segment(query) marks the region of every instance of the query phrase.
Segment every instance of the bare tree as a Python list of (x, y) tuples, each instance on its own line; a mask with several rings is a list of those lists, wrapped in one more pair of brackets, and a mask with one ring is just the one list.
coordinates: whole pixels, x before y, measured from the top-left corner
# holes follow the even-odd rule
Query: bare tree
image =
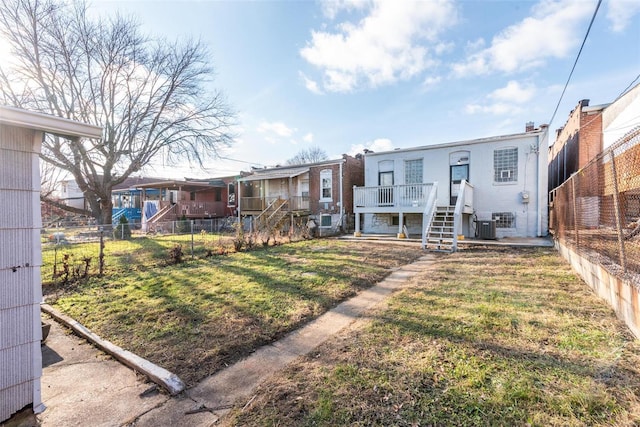
[(151, 39), (141, 34), (139, 27), (133, 20), (119, 15), (105, 19), (90, 19), (87, 15), (87, 6), (84, 2), (64, 3), (54, 0), (3, 0), (0, 6), (0, 33), (12, 48), (12, 60), (0, 64), (0, 102), (101, 126), (104, 136), (99, 140), (80, 139), (66, 140), (51, 135), (43, 142), (42, 159), (56, 167), (70, 172), (85, 196), (94, 217), (103, 224), (111, 224), (111, 194), (112, 188), (143, 167), (156, 155), (163, 154), (170, 165), (180, 160), (201, 166), (208, 159), (215, 158), (220, 147), (230, 143), (233, 114), (220, 93), (207, 87), (213, 74), (205, 47), (198, 41), (171, 42)]
[(324, 150), (318, 146), (313, 146), (308, 148), (300, 150), (295, 156), (287, 160), (286, 163), (288, 165), (297, 165), (301, 164), (314, 163), (326, 160), (328, 160), (328, 156), (325, 150)]

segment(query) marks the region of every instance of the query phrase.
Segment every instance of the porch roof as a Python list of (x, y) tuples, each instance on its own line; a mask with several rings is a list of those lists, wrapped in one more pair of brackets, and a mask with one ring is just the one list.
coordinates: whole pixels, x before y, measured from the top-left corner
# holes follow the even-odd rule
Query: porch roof
[(297, 168), (291, 168), (275, 170), (271, 170), (257, 171), (250, 175), (239, 179), (238, 181), (243, 182), (261, 180), (281, 179), (288, 178), (292, 178), (303, 174), (309, 172), (309, 167), (299, 167)]
[(212, 184), (205, 182), (181, 181), (177, 180), (166, 180), (164, 181), (136, 185), (135, 188), (150, 189), (148, 188), (159, 189), (169, 189), (187, 191), (193, 191), (204, 190), (219, 187), (221, 186), (215, 184)]

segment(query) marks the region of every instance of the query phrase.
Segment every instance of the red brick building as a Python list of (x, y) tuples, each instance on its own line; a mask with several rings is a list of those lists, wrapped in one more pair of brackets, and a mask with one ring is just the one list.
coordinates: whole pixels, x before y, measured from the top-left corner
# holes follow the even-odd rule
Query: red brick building
[(559, 186), (602, 151), (603, 146), (602, 131), (602, 114), (608, 104), (589, 106), (589, 100), (581, 100), (576, 107), (570, 114), (564, 126), (557, 130), (556, 140), (549, 150), (549, 191)]
[(252, 219), (256, 227), (265, 226), (272, 227), (280, 223), (285, 227), (297, 224), (306, 224), (311, 220), (315, 224), (317, 233), (321, 235), (333, 234), (353, 228), (353, 187), (363, 185), (364, 181), (364, 162), (361, 154), (354, 157), (344, 154), (341, 159), (329, 160), (315, 163), (253, 170), (251, 174), (240, 178), (238, 183), (239, 211), (240, 216)]

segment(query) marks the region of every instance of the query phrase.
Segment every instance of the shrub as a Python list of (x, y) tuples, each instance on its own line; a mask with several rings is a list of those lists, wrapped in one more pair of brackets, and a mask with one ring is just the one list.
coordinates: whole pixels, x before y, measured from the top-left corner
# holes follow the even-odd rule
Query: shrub
[(127, 240), (131, 238), (131, 230), (126, 215), (120, 216), (118, 226), (114, 230), (113, 234), (115, 239), (120, 239)]
[(191, 225), (189, 219), (188, 221), (186, 217), (183, 213), (183, 215), (178, 222), (177, 220), (176, 228), (178, 233), (186, 233), (191, 232)]
[(183, 262), (183, 260), (184, 254), (182, 250), (182, 245), (178, 244), (169, 250), (169, 263), (172, 264), (179, 264)]

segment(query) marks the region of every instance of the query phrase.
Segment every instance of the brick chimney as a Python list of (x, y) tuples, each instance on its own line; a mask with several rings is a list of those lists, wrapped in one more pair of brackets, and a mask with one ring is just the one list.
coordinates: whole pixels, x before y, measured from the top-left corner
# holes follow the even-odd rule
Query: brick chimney
[(534, 122), (530, 121), (531, 122), (527, 122), (525, 126), (525, 132), (531, 132), (535, 130)]

